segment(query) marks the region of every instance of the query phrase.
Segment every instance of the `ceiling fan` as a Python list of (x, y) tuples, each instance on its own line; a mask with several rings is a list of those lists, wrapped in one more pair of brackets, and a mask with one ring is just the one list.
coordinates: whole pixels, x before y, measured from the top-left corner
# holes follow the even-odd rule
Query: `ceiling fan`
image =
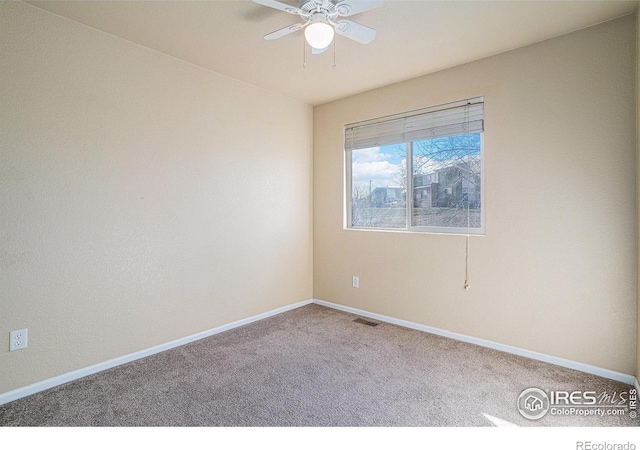
[(348, 17), (383, 5), (384, 0), (347, 0), (334, 3), (330, 0), (300, 0), (300, 8), (296, 7), (274, 0), (253, 0), (255, 3), (283, 11), (294, 15), (298, 15), (303, 19), (302, 23), (297, 23), (265, 35), (263, 39), (270, 40), (277, 39), (305, 28), (305, 39), (312, 48), (312, 54), (324, 53), (334, 39), (334, 32), (363, 44), (371, 42), (375, 38), (376, 30), (349, 20), (340, 20), (341, 17)]

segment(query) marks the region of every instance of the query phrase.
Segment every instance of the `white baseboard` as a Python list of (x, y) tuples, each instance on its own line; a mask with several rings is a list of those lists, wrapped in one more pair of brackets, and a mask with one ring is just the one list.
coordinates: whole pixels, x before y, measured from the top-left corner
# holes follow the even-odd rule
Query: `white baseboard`
[(529, 358), (576, 370), (631, 385), (636, 387), (640, 391), (637, 380), (633, 375), (629, 375), (603, 368), (532, 351), (449, 331), (390, 317), (317, 299), (313, 299), (313, 303), (335, 309), (373, 319), (413, 329), (430, 333), (449, 338)]
[(211, 329), (143, 350), (129, 354), (45, 380), (20, 388), (16, 389), (0, 395), (0, 405), (73, 381), (86, 376), (90, 375), (130, 362), (202, 339), (241, 326), (310, 304), (314, 301), (310, 299), (304, 301), (282, 307), (260, 314)]
[(436, 328), (361, 310), (317, 299), (309, 299), (211, 329), (169, 342), (64, 374), (4, 393), (0, 395), (0, 405), (88, 376), (108, 369), (177, 347), (235, 328), (313, 303), (335, 309), (369, 318), (474, 344), (518, 355), (595, 375), (633, 385), (640, 391), (637, 377), (594, 366), (527, 350)]

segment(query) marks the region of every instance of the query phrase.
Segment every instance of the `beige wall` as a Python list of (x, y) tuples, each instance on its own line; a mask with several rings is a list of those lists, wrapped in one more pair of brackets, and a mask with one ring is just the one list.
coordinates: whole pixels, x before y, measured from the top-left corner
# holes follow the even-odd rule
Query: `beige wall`
[[(186, 63), (18, 2), (0, 2), (0, 311), (0, 393), (64, 373), (312, 297), (312, 107)], [(9, 353), (9, 331), (25, 327), (29, 329), (29, 348)]]
[[(314, 108), (314, 297), (335, 303), (630, 374), (636, 372), (637, 266), (636, 228), (635, 73), (636, 16), (629, 16), (598, 26), (445, 71), (376, 90)], [(342, 130), (343, 124), (477, 96), (485, 96), (486, 236), (471, 238), (470, 291), (464, 291), (465, 238), (461, 236), (343, 230), (343, 169)], [(360, 289), (351, 288), (351, 275), (360, 276)]]

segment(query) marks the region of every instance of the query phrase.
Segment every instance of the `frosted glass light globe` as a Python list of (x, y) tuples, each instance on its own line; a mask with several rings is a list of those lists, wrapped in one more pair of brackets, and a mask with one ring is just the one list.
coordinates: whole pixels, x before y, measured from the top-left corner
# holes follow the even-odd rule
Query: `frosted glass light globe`
[(315, 49), (323, 49), (329, 46), (334, 37), (334, 28), (325, 22), (315, 22), (305, 28), (305, 37), (308, 44)]

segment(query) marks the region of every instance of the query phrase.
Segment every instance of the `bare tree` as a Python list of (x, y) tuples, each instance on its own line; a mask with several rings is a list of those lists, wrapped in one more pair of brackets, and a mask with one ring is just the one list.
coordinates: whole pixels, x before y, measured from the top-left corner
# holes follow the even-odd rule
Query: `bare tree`
[(481, 171), (480, 146), (480, 138), (478, 134), (466, 134), (413, 142), (413, 155), (414, 189), (423, 188), (429, 192), (429, 201), (424, 204), (418, 204), (419, 208), (414, 209), (415, 220), (421, 225), (435, 225), (461, 227), (480, 225)]
[(376, 227), (376, 220), (374, 220), (373, 208), (370, 187), (363, 184), (353, 184), (352, 189), (351, 216), (352, 226), (363, 227)]
[(351, 225), (355, 227), (388, 228), (401, 228), (405, 226), (406, 221), (404, 208), (375, 205), (370, 194), (369, 187), (362, 184), (353, 184), (352, 189), (351, 214)]

